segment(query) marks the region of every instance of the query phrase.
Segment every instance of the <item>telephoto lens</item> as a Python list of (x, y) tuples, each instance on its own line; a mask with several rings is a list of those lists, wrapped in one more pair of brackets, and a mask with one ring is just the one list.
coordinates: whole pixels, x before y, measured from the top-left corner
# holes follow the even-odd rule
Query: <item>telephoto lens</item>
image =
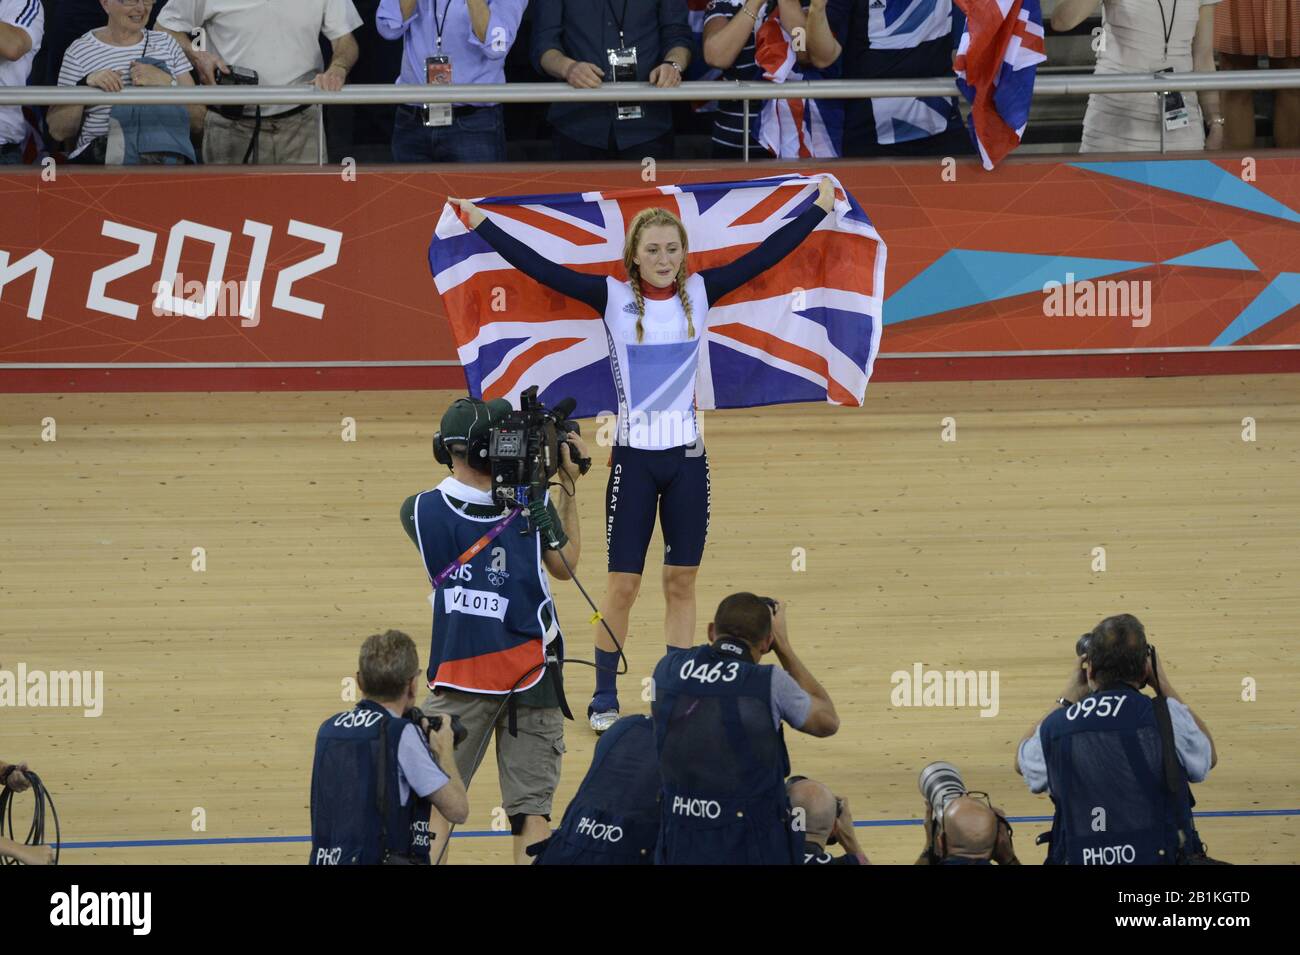
[(943, 813), (948, 803), (953, 799), (965, 794), (967, 790), (957, 768), (949, 762), (936, 761), (929, 764), (921, 771), (918, 781), (919, 791), (930, 805), (936, 825), (942, 826)]

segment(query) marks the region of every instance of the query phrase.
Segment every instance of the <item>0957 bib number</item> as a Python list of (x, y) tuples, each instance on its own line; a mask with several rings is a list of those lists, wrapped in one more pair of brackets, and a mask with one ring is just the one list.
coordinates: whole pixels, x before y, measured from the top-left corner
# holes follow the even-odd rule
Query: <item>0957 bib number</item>
[(1122, 695), (1103, 695), (1099, 697), (1087, 697), (1082, 700), (1071, 705), (1066, 711), (1066, 719), (1072, 721), (1079, 717), (1086, 718), (1094, 715), (1101, 717), (1116, 716), (1126, 698)]

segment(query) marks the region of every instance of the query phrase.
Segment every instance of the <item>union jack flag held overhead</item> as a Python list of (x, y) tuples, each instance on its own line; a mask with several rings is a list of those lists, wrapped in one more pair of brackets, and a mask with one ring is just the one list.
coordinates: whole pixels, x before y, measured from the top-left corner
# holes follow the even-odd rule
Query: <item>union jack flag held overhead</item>
[[(831, 177), (836, 186), (835, 209), (796, 250), (777, 265), (718, 301), (709, 311), (695, 389), (696, 406), (705, 409), (813, 401), (860, 406), (879, 346), (886, 248), (863, 208)], [(470, 395), (516, 401), (521, 390), (536, 384), (546, 405), (570, 396), (578, 401), (575, 417), (587, 417), (618, 408), (604, 321), (586, 305), (543, 286), (514, 269), (464, 223), (458, 208), (445, 205), (429, 249), (430, 268), (445, 305)], [(690, 184), (575, 194), (488, 197), (474, 201), (492, 221), (549, 260), (589, 274), (627, 279), (622, 260), (627, 225), (642, 208), (663, 207), (679, 217), (687, 231), (691, 272), (732, 262), (809, 207), (816, 197), (819, 177), (784, 175), (749, 181)]]

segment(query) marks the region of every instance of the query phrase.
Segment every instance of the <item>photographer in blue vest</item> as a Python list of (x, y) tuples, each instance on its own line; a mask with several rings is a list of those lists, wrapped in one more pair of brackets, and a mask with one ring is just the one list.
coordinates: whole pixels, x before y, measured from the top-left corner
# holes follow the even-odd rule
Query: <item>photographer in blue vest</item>
[[(418, 548), (433, 590), (429, 598), (433, 606), (432, 644), (426, 681), (431, 692), (421, 707), (427, 715), (457, 716), (467, 735), (455, 751), (455, 760), (468, 787), (494, 736), (502, 807), (510, 822), (516, 863), (531, 864), (526, 848), (548, 838), (550, 814), (564, 750), (562, 694), (559, 661), (563, 659), (562, 637), (546, 573), (567, 580), (580, 561), (579, 527), (575, 493), (586, 449), (577, 434), (559, 435), (558, 493), (545, 495), (545, 512), (552, 528), (545, 546), (540, 532), (521, 512), (494, 501), (489, 450), (491, 430), (512, 410), (509, 401), (461, 398), (443, 415), (435, 443), (435, 457), (452, 471), (437, 487), (408, 498), (401, 508), (402, 525)], [(431, 822), (435, 859), (442, 857), (449, 824), (435, 813)]]
[(333, 715), (322, 724), (317, 735), (311, 787), (312, 864), (428, 864), (430, 860), (429, 821), (432, 807), (445, 817), (462, 823), (468, 816), (468, 800), (453, 758), (453, 734), (450, 720), (444, 720), (436, 730), (413, 708), (421, 675), (415, 643), (404, 633), (391, 630), (368, 637), (362, 646), (356, 679), (364, 697), (353, 710)]
[[(781, 723), (819, 738), (835, 734), (840, 723), (830, 696), (799, 659), (790, 644), (784, 604), (747, 592), (725, 597), (708, 627), (708, 645), (672, 651), (661, 660), (654, 671), (652, 708), (662, 784), (660, 837), (656, 849), (656, 864), (797, 864), (802, 861), (803, 833), (795, 831), (785, 781), (790, 769)], [(774, 650), (784, 669), (759, 663), (767, 652)]]
[[(1034, 794), (1047, 790), (1055, 806), (1047, 863), (1052, 864), (1118, 865), (1169, 864), (1205, 861), (1204, 849), (1193, 826), (1190, 783), (1204, 780), (1218, 759), (1206, 725), (1178, 696), (1147, 640), (1143, 624), (1129, 613), (1105, 618), (1075, 647), (1080, 658), (1056, 707), (1020, 742), (1015, 765)], [(1148, 685), (1157, 691), (1155, 700), (1139, 691)]]
[(660, 783), (653, 721), (646, 715), (633, 715), (621, 718), (599, 737), (589, 770), (566, 809), (560, 825), (548, 840), (533, 847), (539, 865), (651, 865), (659, 828)]

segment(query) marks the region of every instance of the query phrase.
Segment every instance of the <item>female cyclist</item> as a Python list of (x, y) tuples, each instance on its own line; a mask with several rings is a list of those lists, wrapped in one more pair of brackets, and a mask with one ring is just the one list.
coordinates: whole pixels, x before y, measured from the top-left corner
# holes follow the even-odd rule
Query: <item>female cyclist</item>
[(645, 559), (658, 509), (664, 541), (665, 637), (669, 651), (692, 646), (696, 621), (695, 585), (709, 523), (709, 470), (695, 415), (695, 382), (710, 306), (783, 259), (805, 239), (834, 207), (834, 186), (823, 177), (815, 204), (730, 264), (693, 273), (687, 268), (688, 238), (682, 222), (665, 208), (644, 209), (632, 219), (622, 256), (628, 280), (581, 273), (552, 262), (496, 226), (469, 200), (453, 199), (465, 215), (467, 224), (511, 265), (542, 284), (588, 305), (603, 321), (610, 347), (610, 358), (618, 403), (618, 421), (606, 499), (608, 582), (600, 612), (617, 638), (617, 646), (598, 621), (595, 634), (597, 673), (596, 688), (588, 713), (592, 728), (600, 733), (612, 726), (619, 714), (616, 680), (619, 647), (626, 641), (630, 612), (640, 588)]

